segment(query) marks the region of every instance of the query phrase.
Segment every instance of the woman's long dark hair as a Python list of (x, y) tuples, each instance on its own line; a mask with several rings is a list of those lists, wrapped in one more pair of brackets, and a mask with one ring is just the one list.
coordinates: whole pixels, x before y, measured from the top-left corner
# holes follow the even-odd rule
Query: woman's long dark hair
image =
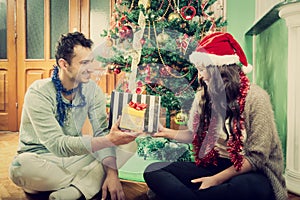
[[(235, 121), (236, 119), (238, 132), (239, 133), (241, 132), (240, 125), (240, 109), (238, 104), (237, 99), (240, 93), (240, 78), (241, 66), (234, 64), (230, 65), (215, 66), (211, 65), (206, 67), (207, 73), (210, 78), (208, 82), (204, 82), (200, 77), (199, 83), (200, 83), (199, 89), (202, 95), (199, 104), (201, 112), (200, 113), (200, 123), (198, 129), (198, 135), (204, 131), (204, 120), (210, 120), (213, 115), (217, 114), (218, 119), (223, 125), (223, 130), (227, 135), (227, 140), (231, 134), (234, 138), (233, 131), (233, 121)], [(229, 130), (227, 130), (225, 122), (228, 118), (229, 124)]]

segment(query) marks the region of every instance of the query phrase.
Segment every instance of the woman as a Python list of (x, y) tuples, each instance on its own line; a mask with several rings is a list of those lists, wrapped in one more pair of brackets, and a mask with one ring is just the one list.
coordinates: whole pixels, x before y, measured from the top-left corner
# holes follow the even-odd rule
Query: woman
[(199, 43), (195, 51), (191, 54), (190, 59), (198, 69), (200, 85), (195, 97), (190, 113), (188, 130), (178, 131), (162, 127), (154, 136), (175, 139), (181, 142), (192, 142), (196, 162), (154, 163), (148, 166), (144, 173), (144, 178), (148, 186), (160, 199), (187, 199), (191, 200), (202, 199), (218, 199), (269, 200), (273, 199), (280, 200), (288, 199), (283, 173), (284, 167), (281, 145), (274, 121), (274, 115), (268, 94), (258, 86), (250, 83), (243, 70), (249, 68), (245, 54), (235, 39), (228, 33), (217, 32), (203, 38)]

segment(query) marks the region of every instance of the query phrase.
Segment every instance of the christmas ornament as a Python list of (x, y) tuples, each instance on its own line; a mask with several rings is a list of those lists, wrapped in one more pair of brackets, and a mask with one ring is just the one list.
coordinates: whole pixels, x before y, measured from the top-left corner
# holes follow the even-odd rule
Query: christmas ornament
[(188, 114), (184, 113), (186, 112), (181, 111), (177, 113), (174, 119), (174, 122), (177, 124), (182, 125), (186, 125), (188, 120)]
[(181, 8), (180, 13), (182, 17), (186, 20), (192, 20), (195, 15), (196, 15), (196, 11), (195, 7), (191, 6), (185, 6)]
[(185, 22), (180, 24), (180, 28), (184, 29), (185, 27), (186, 29), (187, 24)]
[(159, 34), (158, 35), (156, 39), (159, 45), (160, 44), (165, 44), (169, 38), (169, 35), (163, 32)]
[(191, 36), (190, 38), (187, 34), (184, 34), (183, 36), (176, 40), (177, 46), (181, 52), (185, 55), (186, 51), (191, 40)]
[(121, 69), (116, 67), (116, 68), (113, 69), (113, 71), (115, 74), (119, 74), (121, 71)]
[(141, 40), (140, 38), (140, 42), (142, 46), (145, 44), (146, 41), (143, 37)]
[(159, 71), (161, 76), (168, 76), (169, 75), (167, 69), (165, 68), (169, 66), (165, 66), (161, 68), (160, 69)]
[(200, 17), (197, 15), (193, 17), (194, 18), (190, 20), (193, 22), (201, 23), (200, 22)]
[(120, 20), (120, 24), (124, 24), (123, 25), (127, 23), (128, 21), (126, 16), (122, 16)]
[(109, 36), (106, 41), (106, 46), (108, 47), (112, 47), (113, 45), (113, 41)]
[(168, 21), (179, 20), (180, 18), (180, 14), (175, 12), (174, 13), (170, 13), (168, 17)]
[(143, 5), (145, 9), (149, 9), (151, 5), (151, 0), (139, 0), (138, 5), (140, 5), (138, 6)]
[(112, 73), (115, 68), (115, 65), (113, 64), (108, 64), (107, 69), (108, 67), (108, 72), (111, 73)]
[(133, 31), (131, 27), (127, 25), (123, 26), (119, 32), (119, 37), (122, 39), (132, 39), (133, 37)]
[(146, 86), (140, 86), (142, 87), (137, 87), (135, 91), (137, 95), (138, 94), (146, 94)]

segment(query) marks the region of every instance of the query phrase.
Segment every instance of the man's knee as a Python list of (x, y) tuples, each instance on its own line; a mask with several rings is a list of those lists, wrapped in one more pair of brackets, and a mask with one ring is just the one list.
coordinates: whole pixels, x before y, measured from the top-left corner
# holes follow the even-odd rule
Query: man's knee
[(37, 163), (38, 158), (39, 159), (37, 154), (33, 153), (21, 153), (23, 154), (19, 154), (12, 162), (9, 168), (9, 176), (12, 181), (17, 185), (24, 188), (25, 184), (26, 177), (30, 177), (35, 174), (37, 173), (37, 171), (34, 166), (34, 163)]

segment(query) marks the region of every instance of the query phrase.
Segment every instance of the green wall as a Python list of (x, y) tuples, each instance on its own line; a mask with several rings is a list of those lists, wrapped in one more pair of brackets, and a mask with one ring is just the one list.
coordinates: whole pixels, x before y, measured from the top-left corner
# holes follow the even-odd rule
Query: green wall
[[(233, 35), (239, 42), (243, 48), (247, 56), (248, 62), (255, 65), (255, 74), (250, 73), (248, 76), (252, 82), (254, 81), (268, 92), (270, 96), (274, 111), (276, 125), (281, 139), (284, 153), (286, 156), (287, 115), (287, 62), (288, 42), (287, 44), (288, 37), (287, 28), (284, 20), (282, 19), (278, 20), (265, 30), (254, 37), (245, 35), (248, 30), (254, 25), (255, 19), (255, 0), (227, 0), (227, 8), (226, 13), (228, 22), (227, 31)], [(255, 39), (255, 61), (252, 61), (252, 56), (253, 48), (252, 43)]]
[(270, 95), (274, 110), (275, 117), (278, 130), (283, 146), (284, 154), (285, 156), (286, 148), (287, 118), (287, 71), (288, 43), (288, 34), (286, 25), (284, 20), (281, 19), (277, 21), (266, 30), (257, 36), (256, 41), (256, 83), (262, 87), (267, 90)]
[[(231, 33), (234, 37), (240, 44), (244, 50), (245, 53), (247, 57), (248, 63), (253, 64), (252, 57), (252, 37), (250, 36), (245, 36), (246, 33), (250, 28), (253, 24), (255, 19), (255, 1), (253, 0), (227, 0), (227, 3), (226, 8), (227, 6), (226, 16), (227, 22), (228, 20), (227, 32)], [(247, 75), (250, 79), (252, 82), (252, 73), (248, 74)]]

